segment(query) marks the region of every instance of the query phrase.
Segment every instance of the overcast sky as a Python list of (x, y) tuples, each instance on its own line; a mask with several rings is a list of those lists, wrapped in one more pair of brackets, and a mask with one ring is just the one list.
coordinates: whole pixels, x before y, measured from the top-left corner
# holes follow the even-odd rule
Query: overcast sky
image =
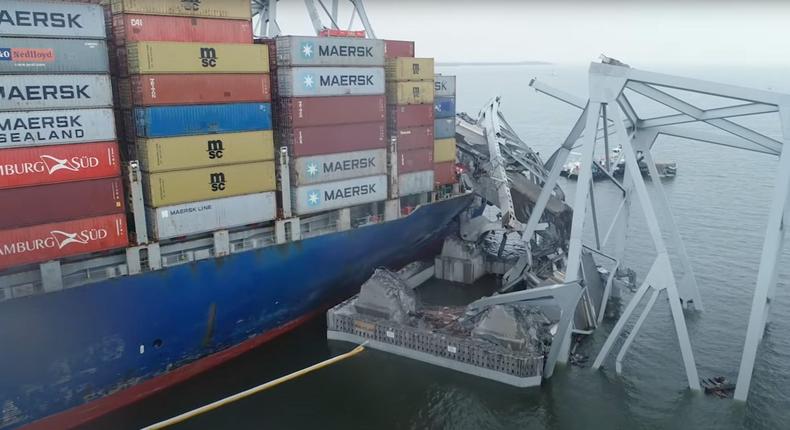
[[(733, 1), (646, 1), (642, 0), (597, 2), (557, 0), (549, 1), (456, 0), (366, 0), (365, 5), (378, 38), (415, 40), (418, 56), (434, 56), (439, 61), (504, 61), (539, 60), (560, 63), (587, 63), (594, 60), (602, 53), (628, 63), (649, 64), (675, 64), (790, 65), (790, 0), (769, 2)], [(313, 34), (303, 0), (285, 0), (278, 3), (278, 21), (284, 34)], [(341, 13), (340, 26), (347, 26), (350, 15)], [(342, 7), (351, 3), (341, 0)], [(331, 1), (323, 0), (328, 7)]]

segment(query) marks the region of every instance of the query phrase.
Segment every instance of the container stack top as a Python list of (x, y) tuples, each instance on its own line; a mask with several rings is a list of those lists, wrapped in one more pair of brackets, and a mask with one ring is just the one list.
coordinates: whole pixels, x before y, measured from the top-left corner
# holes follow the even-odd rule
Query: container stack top
[(5, 124), (0, 130), (0, 270), (125, 247), (128, 243), (124, 207), (124, 194), (120, 173), (120, 159), (113, 114), (113, 97), (109, 68), (104, 10), (98, 5), (86, 4), (5, 0), (0, 7), (0, 124)]

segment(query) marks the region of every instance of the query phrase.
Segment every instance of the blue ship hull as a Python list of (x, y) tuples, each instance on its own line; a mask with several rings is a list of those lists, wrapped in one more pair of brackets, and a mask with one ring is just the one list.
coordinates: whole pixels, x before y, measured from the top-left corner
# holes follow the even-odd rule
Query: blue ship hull
[(472, 202), (469, 195), (423, 206), (409, 216), (395, 221), (236, 254), (213, 260), (204, 260), (144, 274), (129, 276), (57, 292), (0, 302), (0, 429), (12, 428), (31, 423), (33, 428), (61, 428), (81, 424), (244, 352), (355, 293), (377, 266), (397, 267), (413, 260), (423, 250), (440, 242), (453, 218)]

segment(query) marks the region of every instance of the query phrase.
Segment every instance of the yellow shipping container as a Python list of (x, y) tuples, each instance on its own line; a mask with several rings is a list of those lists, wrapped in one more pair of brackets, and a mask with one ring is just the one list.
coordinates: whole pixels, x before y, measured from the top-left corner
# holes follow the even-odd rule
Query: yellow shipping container
[(216, 134), (137, 140), (137, 151), (142, 170), (149, 172), (158, 172), (262, 161), (274, 160), (273, 131), (263, 131)]
[(434, 141), (434, 163), (439, 163), (452, 161), (456, 161), (456, 143), (455, 138), (446, 138), (444, 139), (439, 139)]
[(198, 17), (237, 19), (251, 20), (251, 8), (249, 0), (112, 0), (111, 7), (112, 13), (128, 13)]
[(387, 81), (409, 81), (434, 80), (434, 58), (422, 58), (400, 57), (386, 60), (385, 73)]
[(264, 45), (184, 43), (178, 42), (139, 42), (127, 44), (129, 74), (185, 73), (269, 73), (269, 68), (268, 46)]
[(156, 207), (255, 193), (275, 190), (276, 186), (275, 177), (275, 163), (271, 161), (240, 164), (148, 174), (143, 175), (144, 194), (147, 206)]
[(434, 100), (434, 83), (431, 79), (430, 81), (419, 81), (395, 82), (387, 84), (387, 100), (388, 104), (404, 105), (413, 104), (432, 104)]

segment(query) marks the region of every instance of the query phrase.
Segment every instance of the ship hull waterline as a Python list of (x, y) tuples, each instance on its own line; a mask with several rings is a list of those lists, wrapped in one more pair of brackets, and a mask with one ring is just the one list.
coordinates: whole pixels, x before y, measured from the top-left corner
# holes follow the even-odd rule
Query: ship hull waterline
[(472, 202), (472, 194), (421, 206), (408, 216), (398, 220), (244, 252), (217, 259), (198, 261), (139, 275), (123, 277), (56, 292), (0, 302), (0, 344), (9, 346), (0, 357), (0, 429), (16, 428), (28, 424), (27, 428), (73, 428), (191, 377), (266, 342), (319, 314), (322, 310), (353, 295), (377, 266), (396, 267), (409, 263), (429, 247), (440, 243), (453, 219)]

